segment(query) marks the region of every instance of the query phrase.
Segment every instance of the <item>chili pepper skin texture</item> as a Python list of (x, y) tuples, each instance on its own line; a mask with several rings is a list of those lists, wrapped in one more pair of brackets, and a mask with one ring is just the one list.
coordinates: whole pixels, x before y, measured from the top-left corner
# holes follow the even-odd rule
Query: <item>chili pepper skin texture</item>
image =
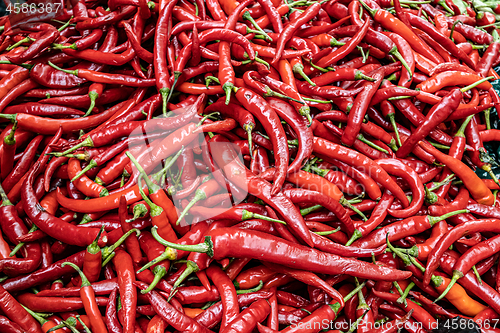
[[(356, 276), (370, 278), (376, 280), (383, 279), (386, 274), (399, 277), (397, 279), (405, 279), (410, 277), (411, 273), (380, 267), (353, 259), (344, 258), (330, 254), (326, 254), (317, 250), (288, 242), (267, 234), (255, 231), (234, 230), (225, 228), (220, 228), (212, 231), (207, 234), (207, 242), (212, 242), (213, 252), (213, 257), (215, 260), (229, 256), (258, 258), (264, 255), (267, 261), (294, 268), (327, 274), (350, 274)], [(241, 246), (234, 246), (239, 243)], [(290, 262), (290, 258), (295, 258), (291, 261)]]

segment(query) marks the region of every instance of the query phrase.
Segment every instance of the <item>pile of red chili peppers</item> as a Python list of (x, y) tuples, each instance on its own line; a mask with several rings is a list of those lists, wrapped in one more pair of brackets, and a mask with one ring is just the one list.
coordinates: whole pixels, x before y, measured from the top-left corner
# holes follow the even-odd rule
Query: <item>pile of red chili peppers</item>
[[(500, 332), (500, 221), (499, 182), (492, 169), (498, 162), (489, 156), (483, 144), (500, 141), (500, 130), (491, 128), (490, 109), (500, 110), (500, 99), (491, 82), (500, 78), (493, 68), (500, 64), (499, 3), (476, 0), (327, 0), (319, 2), (306, 0), (168, 0), (81, 0), (69, 2), (57, 15), (26, 16), (24, 20), (0, 17), (0, 333), (92, 332), (97, 333), (230, 332), (396, 332), (403, 327), (409, 332), (430, 332), (448, 319), (461, 317), (484, 332)], [(491, 178), (479, 179), (475, 169), (484, 169)]]

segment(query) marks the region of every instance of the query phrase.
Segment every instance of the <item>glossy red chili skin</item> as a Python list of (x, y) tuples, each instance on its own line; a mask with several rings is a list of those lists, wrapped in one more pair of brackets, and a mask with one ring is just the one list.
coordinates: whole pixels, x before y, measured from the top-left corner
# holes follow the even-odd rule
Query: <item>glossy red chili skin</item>
[(350, 110), (346, 129), (343, 134), (341, 140), (345, 145), (351, 146), (354, 142), (361, 128), (361, 124), (367, 110), (369, 102), (381, 83), (383, 78), (383, 74), (377, 73), (372, 77), (377, 80), (374, 83), (370, 83), (362, 92), (357, 95), (354, 101), (353, 106)]
[(276, 194), (282, 186), (285, 180), (287, 169), (288, 169), (289, 157), (288, 145), (286, 139), (286, 135), (279, 119), (276, 113), (268, 103), (261, 97), (250, 90), (245, 88), (239, 88), (236, 94), (236, 97), (241, 104), (251, 113), (256, 117), (265, 128), (273, 144), (273, 148), (276, 153), (275, 156), (275, 166), (278, 171), (275, 175), (274, 182), (271, 194)]
[[(316, 256), (321, 252), (323, 256), (327, 254), (322, 252), (296, 244), (291, 243), (269, 235), (254, 231), (233, 230), (229, 228), (221, 228), (209, 232), (208, 235), (213, 243), (214, 259), (222, 258), (230, 254), (237, 257), (243, 256), (254, 257), (258, 251), (261, 255), (266, 247), (268, 261), (280, 264), (285, 264), (292, 268), (301, 269), (305, 269), (313, 272), (333, 274), (339, 269), (345, 273), (361, 276), (367, 274), (372, 274), (371, 279), (378, 279), (383, 277), (379, 274), (386, 269), (372, 266), (374, 265), (359, 262), (348, 258), (343, 258), (330, 254), (326, 255), (330, 258), (339, 258), (335, 260), (336, 264), (328, 267), (324, 267), (325, 262), (322, 260), (317, 261)], [(293, 266), (290, 266), (289, 255), (284, 256), (283, 253), (293, 253), (296, 258), (303, 257), (304, 259), (293, 262)], [(241, 244), (239, 240), (246, 236), (248, 247), (236, 247), (231, 245), (236, 243)], [(409, 276), (408, 272), (403, 272), (391, 270), (391, 274), (395, 274), (405, 276)], [(358, 264), (364, 266), (365, 269), (354, 269)], [(275, 253), (276, 249), (282, 247), (283, 252)], [(343, 261), (342, 264), (337, 260)], [(352, 268), (356, 271), (351, 272)]]
[(223, 315), (221, 325), (221, 329), (225, 329), (239, 314), (239, 309), (236, 291), (233, 284), (227, 275), (221, 269), (217, 267), (212, 265), (207, 270), (207, 274), (217, 288), (221, 297), (222, 304), (223, 308)]
[[(24, 246), (25, 254), (25, 258), (23, 259), (10, 258), (0, 259), (0, 267), (3, 272), (10, 276), (16, 276), (24, 273), (31, 273), (39, 266), (42, 254), (40, 244), (36, 242), (29, 243)], [(4, 234), (6, 235), (10, 242), (17, 245), (19, 242), (16, 238), (28, 234), (28, 230), (23, 221), (19, 217), (14, 205), (4, 205), (0, 209), (0, 225)]]
[(29, 169), (35, 157), (36, 152), (39, 146), (42, 141), (43, 137), (39, 135), (33, 139), (27, 147), (21, 159), (17, 163), (16, 165), (6, 178), (3, 180), (2, 185), (3, 189), (8, 193), (21, 178)]
[(296, 134), (299, 141), (299, 149), (293, 162), (289, 165), (288, 172), (292, 173), (300, 169), (304, 160), (312, 153), (312, 142), (313, 134), (311, 129), (307, 125), (305, 120), (297, 114), (289, 104), (279, 99), (270, 97), (267, 100), (270, 106), (275, 110), (279, 117), (289, 124)]
[(334, 213), (337, 217), (345, 226), (347, 230), (351, 233), (354, 231), (354, 227), (353, 222), (347, 213), (346, 209), (338, 202), (334, 200), (327, 195), (319, 192), (317, 194), (313, 191), (301, 189), (288, 189), (284, 190), (284, 194), (294, 203), (306, 203), (315, 205), (319, 204), (326, 208)]
[[(473, 273), (469, 271), (464, 277), (458, 280), (458, 281), (467, 291), (472, 293), (477, 296), (486, 303), (497, 312), (500, 307), (497, 302), (500, 300), (500, 294), (492, 287), (485, 283), (482, 284), (478, 283)], [(440, 259), (440, 265), (445, 272), (446, 273), (451, 275), (452, 273), (453, 267), (457, 260), (458, 260), (459, 256), (456, 252), (448, 250), (444, 252), (442, 257)]]
[[(49, 214), (43, 210), (39, 209), (40, 205), (32, 189), (33, 179), (37, 170), (36, 166), (28, 175), (23, 184), (22, 197), (24, 204), (24, 210), (33, 222), (43, 231), (57, 239), (62, 240), (69, 244), (84, 246), (90, 245), (96, 237), (99, 231), (98, 229), (93, 229), (86, 231), (80, 229), (73, 225), (63, 221), (56, 217)], [(99, 244), (104, 245), (107, 240), (106, 234), (104, 232), (100, 238)]]
[[(408, 203), (407, 199), (403, 192), (388, 175), (388, 174), (371, 160), (351, 149), (343, 147), (320, 138), (315, 137), (313, 143), (313, 151), (317, 154), (321, 156), (327, 157), (327, 162), (329, 158), (337, 159), (350, 164), (356, 168), (370, 168), (369, 174), (373, 179), (382, 184), (394, 194), (397, 198), (403, 202)], [(363, 170), (367, 169), (360, 169)]]
[[(194, 320), (181, 313), (170, 304), (159, 294), (154, 290), (146, 294), (151, 304), (157, 313), (159, 313), (162, 318), (176, 329), (188, 332), (204, 332), (209, 333), (210, 331), (206, 328)], [(143, 290), (148, 286), (143, 283), (137, 282), (134, 284)]]

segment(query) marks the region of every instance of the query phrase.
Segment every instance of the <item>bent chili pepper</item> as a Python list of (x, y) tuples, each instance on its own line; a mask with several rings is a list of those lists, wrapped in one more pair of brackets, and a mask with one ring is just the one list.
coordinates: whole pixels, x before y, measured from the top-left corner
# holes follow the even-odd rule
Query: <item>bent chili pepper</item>
[(285, 180), (289, 162), (288, 146), (286, 140), (286, 135), (276, 113), (268, 103), (261, 97), (251, 90), (244, 88), (238, 88), (235, 95), (239, 102), (262, 123), (271, 139), (275, 153), (275, 163), (277, 171), (275, 174), (273, 186), (271, 191), (271, 195), (276, 195), (281, 188)]
[(464, 182), (464, 184), (469, 190), (473, 198), (479, 203), (487, 205), (492, 205), (494, 201), (494, 198), (492, 193), (483, 182), (475, 173), (459, 160), (445, 154), (444, 154), (430, 145), (421, 141), (418, 143), (423, 149), (434, 156), (439, 162), (443, 163)]
[[(92, 243), (100, 230), (91, 228), (86, 230), (80, 229), (75, 226), (47, 213), (40, 205), (36, 197), (32, 187), (33, 185), (34, 177), (38, 170), (38, 166), (35, 166), (32, 171), (29, 172), (28, 177), (23, 181), (22, 192), (23, 206), (25, 211), (32, 221), (44, 232), (53, 237), (66, 243), (81, 246), (86, 246)], [(102, 233), (100, 240), (100, 245), (105, 245), (107, 241), (106, 233)]]

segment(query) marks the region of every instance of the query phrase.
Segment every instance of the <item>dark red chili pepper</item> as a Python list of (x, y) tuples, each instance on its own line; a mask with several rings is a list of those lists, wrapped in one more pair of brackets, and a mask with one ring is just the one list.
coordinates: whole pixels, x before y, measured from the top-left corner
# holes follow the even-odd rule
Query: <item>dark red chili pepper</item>
[(25, 152), (22, 157), (17, 163), (13, 169), (2, 182), (2, 186), (6, 192), (10, 192), (10, 191), (14, 186), (29, 169), (35, 157), (36, 152), (41, 142), (42, 142), (43, 136), (39, 135), (40, 136), (35, 137), (26, 148)]
[(103, 32), (103, 30), (101, 29), (94, 29), (88, 34), (84, 37), (69, 45), (55, 44), (55, 43), (51, 46), (56, 49), (61, 49), (70, 48), (74, 50), (82, 50), (86, 49), (90, 47), (95, 43), (99, 41), (102, 36)]
[(20, 64), (32, 59), (53, 42), (59, 37), (59, 31), (53, 26), (49, 24), (45, 23), (38, 24), (35, 23), (31, 24), (22, 25), (21, 28), (28, 31), (38, 31), (42, 32), (40, 36), (23, 52), (20, 54), (12, 55), (8, 55), (7, 58), (14, 63)]
[(236, 291), (233, 284), (226, 274), (219, 268), (212, 265), (207, 270), (207, 274), (217, 288), (221, 297), (222, 304), (223, 308), (223, 315), (221, 325), (221, 330), (225, 329), (228, 325), (230, 323), (238, 316), (239, 312), (238, 302), (237, 298)]
[(458, 106), (463, 95), (459, 89), (454, 89), (442, 99), (440, 103), (436, 104), (428, 113), (424, 121), (420, 123), (416, 131), (413, 132), (398, 150), (396, 154), (399, 158), (403, 158), (407, 156), (416, 144), (421, 140), (426, 137), (431, 130), (435, 128), (438, 124), (443, 122)]
[[(226, 257), (227, 255), (241, 253), (236, 256), (244, 255), (248, 257), (254, 257), (258, 251), (260, 257), (267, 252), (266, 257), (267, 261), (287, 266), (292, 268), (303, 269), (319, 273), (335, 274), (339, 271), (361, 277), (370, 275), (370, 278), (377, 280), (383, 278), (383, 271), (392, 274), (398, 275), (398, 280), (409, 277), (408, 272), (403, 272), (386, 268), (379, 267), (374, 265), (348, 258), (342, 258), (332, 254), (327, 254), (310, 248), (284, 241), (274, 236), (267, 235), (256, 231), (249, 231), (227, 228), (218, 228), (206, 234), (212, 242), (210, 246), (205, 243), (189, 247), (190, 250), (210, 253), (216, 259)], [(272, 250), (268, 250), (276, 246), (280, 246), (287, 255), (277, 254)], [(179, 248), (188, 249), (188, 248), (160, 240), (163, 243), (175, 248)], [(292, 253), (294, 253), (293, 257), (297, 258), (302, 257), (303, 259), (291, 262), (287, 257)], [(241, 247), (240, 237), (246, 238), (248, 246)], [(327, 257), (337, 258), (326, 265), (325, 261)], [(254, 239), (255, 243), (249, 244), (249, 239)], [(237, 247), (231, 246), (233, 242), (239, 244)], [(319, 259), (316, 255), (320, 255), (323, 259)], [(345, 263), (340, 264), (339, 260)], [(334, 265), (330, 264), (335, 261)]]
[[(155, 310), (165, 321), (171, 325), (176, 329), (188, 332), (211, 332), (194, 320), (181, 313), (177, 310), (163, 298), (160, 294), (155, 291), (152, 291), (146, 294), (151, 304)], [(148, 286), (143, 283), (139, 282), (134, 282), (134, 284), (143, 290)]]
[(313, 143), (313, 151), (318, 155), (329, 158), (337, 159), (345, 163), (349, 163), (355, 167), (369, 168), (369, 175), (388, 189), (401, 201), (407, 204), (408, 200), (401, 189), (397, 185), (388, 175), (388, 174), (372, 161), (371, 160), (352, 150), (327, 141), (320, 138), (315, 137)]
[(122, 333), (122, 328), (117, 316), (117, 288), (115, 287), (109, 296), (109, 300), (107, 305), (105, 313), (105, 322), (106, 326), (111, 333)]

